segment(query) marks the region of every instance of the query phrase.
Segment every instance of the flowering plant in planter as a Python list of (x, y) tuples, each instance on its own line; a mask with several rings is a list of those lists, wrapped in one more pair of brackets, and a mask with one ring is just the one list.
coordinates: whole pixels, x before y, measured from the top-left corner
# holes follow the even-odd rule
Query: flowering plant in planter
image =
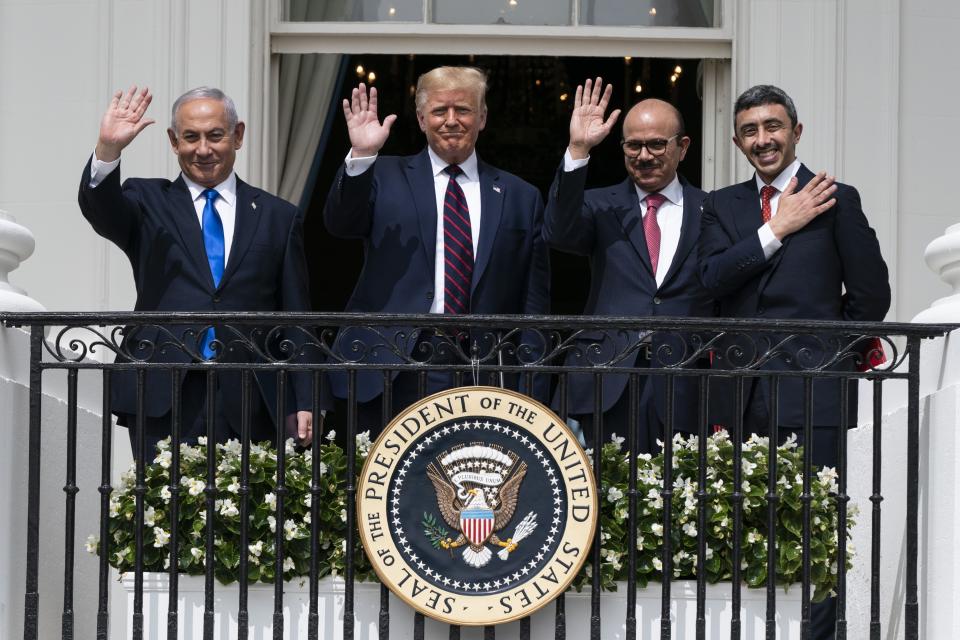
[[(734, 501), (733, 443), (726, 431), (719, 431), (706, 438), (706, 546), (704, 567), (708, 583), (732, 579)], [(768, 438), (753, 435), (742, 445), (741, 468), (742, 513), (740, 566), (742, 578), (749, 587), (765, 587), (767, 576), (768, 514), (767, 486)], [(605, 589), (615, 589), (615, 583), (627, 578), (629, 482), (629, 456), (622, 451), (623, 438), (615, 438), (602, 446), (601, 471), (601, 583)], [(676, 434), (673, 439), (672, 510), (670, 533), (673, 579), (692, 579), (696, 578), (698, 541), (699, 437)], [(803, 451), (794, 437), (777, 447), (776, 582), (785, 586), (802, 580)], [(662, 578), (663, 518), (663, 453), (656, 456), (641, 454), (637, 456), (636, 578), (640, 586)], [(813, 469), (811, 481), (811, 526), (810, 539), (812, 600), (819, 601), (830, 595), (837, 585), (837, 472), (832, 468)], [(847, 505), (847, 567), (851, 566), (853, 551), (849, 538), (858, 507)], [(587, 562), (575, 585), (579, 588), (588, 583), (594, 568)]]
[[(283, 529), (284, 580), (310, 575), (311, 483), (314, 453), (319, 456), (320, 481), (318, 537), (323, 556), (319, 560), (319, 576), (343, 574), (345, 561), (346, 501), (343, 485), (347, 464), (343, 450), (333, 443), (332, 432), (316, 452), (297, 450), (289, 440), (285, 446), (286, 490), (282, 523), (276, 518), (276, 451), (267, 443), (251, 444), (249, 481), (248, 580), (270, 582), (274, 580), (276, 527)], [(633, 541), (628, 531), (629, 456), (622, 451), (622, 438), (616, 438), (601, 448), (601, 586), (611, 591), (627, 575), (627, 544), (637, 544), (636, 578), (641, 586), (662, 577), (663, 514), (662, 481), (663, 456), (640, 455), (637, 459), (637, 528)], [(707, 440), (706, 577), (709, 582), (729, 580), (732, 574), (733, 528), (733, 445), (725, 431), (711, 435)], [(748, 587), (766, 585), (767, 541), (767, 439), (754, 436), (742, 445), (742, 508), (741, 571)], [(696, 576), (698, 500), (698, 439), (678, 434), (673, 441), (673, 483), (671, 541), (674, 580)], [(205, 564), (207, 442), (202, 438), (197, 446), (181, 445), (177, 564), (181, 573), (203, 575)], [(784, 585), (799, 582), (802, 568), (802, 449), (791, 440), (777, 448), (777, 582)], [(239, 580), (241, 446), (235, 441), (216, 445), (217, 464), (214, 560), (215, 576), (224, 584)], [(811, 578), (815, 601), (825, 597), (836, 587), (836, 471), (825, 467), (811, 481)], [(171, 459), (169, 443), (161, 441), (157, 457), (145, 469), (143, 570), (169, 571)], [(121, 571), (133, 571), (135, 556), (135, 474), (132, 466), (110, 498), (109, 531), (109, 564)], [(377, 579), (358, 541), (354, 556), (355, 578), (360, 581)], [(371, 444), (367, 431), (357, 436), (355, 469), (359, 474)], [(594, 569), (588, 561), (574, 584), (578, 589), (589, 582)], [(91, 554), (100, 552), (99, 539), (91, 535), (86, 544)], [(856, 507), (848, 507), (848, 536)], [(848, 546), (848, 565), (853, 552)]]

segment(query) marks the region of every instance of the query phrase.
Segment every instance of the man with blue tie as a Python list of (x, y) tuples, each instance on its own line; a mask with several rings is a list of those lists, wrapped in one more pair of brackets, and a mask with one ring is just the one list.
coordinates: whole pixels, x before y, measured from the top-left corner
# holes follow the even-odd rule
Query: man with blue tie
[[(700, 209), (705, 193), (688, 182), (676, 172), (690, 144), (680, 112), (668, 102), (650, 98), (634, 105), (624, 119), (621, 145), (628, 177), (617, 185), (585, 191), (590, 151), (611, 132), (621, 110), (605, 115), (613, 89), (599, 78), (577, 87), (571, 119), (569, 144), (547, 199), (544, 233), (551, 248), (589, 257), (592, 281), (584, 314), (604, 316), (712, 316), (715, 304), (697, 279), (696, 246), (700, 231)], [(580, 422), (587, 440), (592, 442), (596, 417), (602, 417), (604, 438), (634, 430), (640, 452), (655, 453), (666, 428), (696, 434), (701, 419), (696, 402), (698, 384), (692, 377), (676, 376), (673, 396), (668, 395), (665, 376), (648, 373), (639, 377), (639, 412), (630, 424), (628, 377), (622, 374), (602, 374), (600, 398), (596, 398), (593, 374), (569, 374), (567, 405), (570, 416)], [(685, 359), (689, 351), (685, 336), (672, 332), (656, 332), (640, 336), (617, 331), (577, 333), (565, 363), (571, 367), (603, 364), (649, 370)], [(667, 423), (668, 408), (672, 405), (673, 422)], [(594, 415), (596, 405), (603, 416)], [(556, 397), (555, 408), (563, 403)]]
[[(376, 89), (360, 84), (342, 104), (352, 146), (333, 183), (324, 210), (325, 225), (333, 236), (363, 240), (365, 265), (345, 310), (366, 312), (464, 314), (539, 314), (548, 313), (549, 285), (548, 251), (541, 237), (543, 203), (538, 189), (515, 176), (481, 161), (474, 148), (486, 122), (486, 78), (481, 70), (464, 67), (439, 67), (419, 77), (415, 97), (418, 125), (426, 136), (427, 148), (412, 157), (378, 156), (397, 117), (391, 114), (379, 121)], [(404, 339), (391, 330), (380, 331), (356, 328), (340, 333), (334, 350), (346, 359), (388, 365), (425, 353), (433, 353), (432, 363), (469, 365), (469, 346), (452, 336), (419, 334), (416, 339)], [(359, 404), (359, 428), (378, 432), (394, 412), (419, 398), (417, 375), (402, 374), (392, 377), (392, 408), (382, 416), (383, 374), (359, 372), (354, 397)], [(426, 393), (452, 387), (452, 377), (432, 372), (427, 380)], [(347, 375), (330, 376), (335, 397), (349, 399)], [(488, 352), (495, 337), (474, 334), (470, 342), (477, 341), (482, 354)]]
[[(187, 92), (174, 102), (168, 138), (182, 170), (177, 180), (131, 178), (120, 184), (120, 153), (153, 121), (145, 115), (152, 98), (150, 90), (133, 87), (128, 92), (117, 91), (102, 118), (96, 150), (84, 169), (78, 196), (81, 211), (97, 233), (116, 244), (130, 259), (137, 292), (136, 311), (309, 311), (309, 297), (302, 233), (302, 217), (296, 207), (240, 180), (233, 169), (237, 152), (242, 146), (245, 125), (238, 118), (233, 101), (218, 89), (202, 87)], [(182, 362), (210, 359), (246, 363), (256, 359), (246, 347), (228, 348), (232, 340), (254, 340), (260, 349), (276, 349), (257, 331), (209, 327), (138, 326), (125, 332), (118, 359)], [(120, 423), (130, 427), (131, 443), (136, 442), (134, 429), (142, 420), (148, 460), (156, 442), (170, 434), (173, 397), (171, 378), (166, 371), (148, 371), (141, 386), (132, 370), (113, 375), (111, 406)], [(180, 434), (186, 442), (207, 434), (207, 400), (215, 401), (213, 433), (219, 442), (239, 435), (241, 429), (240, 372), (233, 369), (217, 373), (214, 399), (207, 398), (207, 378), (203, 372), (184, 372), (180, 389)], [(273, 439), (277, 408), (276, 374), (256, 372), (251, 397), (251, 434), (254, 440)], [(312, 394), (308, 380), (303, 375), (292, 375), (288, 389), (294, 390), (284, 402), (286, 433), (305, 443), (312, 435)], [(163, 342), (183, 342), (183, 348), (163, 346)], [(144, 416), (138, 416), (138, 402), (143, 401)]]

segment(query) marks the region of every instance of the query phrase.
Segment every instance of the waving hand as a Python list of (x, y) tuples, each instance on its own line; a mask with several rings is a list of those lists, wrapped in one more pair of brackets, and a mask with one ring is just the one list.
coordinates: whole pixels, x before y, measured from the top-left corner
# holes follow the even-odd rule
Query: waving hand
[(347, 125), (352, 149), (351, 153), (353, 157), (366, 157), (376, 155), (385, 143), (391, 128), (397, 117), (393, 114), (386, 116), (381, 124), (378, 117), (377, 108), (377, 88), (370, 87), (368, 99), (365, 83), (360, 83), (358, 87), (352, 90), (351, 100), (343, 99), (343, 110)]
[(616, 109), (604, 120), (604, 115), (608, 106), (612, 92), (612, 84), (603, 89), (602, 78), (597, 77), (594, 84), (589, 78), (583, 86), (578, 85), (576, 91), (573, 112), (571, 116), (569, 149), (574, 160), (587, 157), (589, 151), (607, 136), (621, 113), (621, 109)]
[(96, 153), (98, 159), (105, 162), (110, 162), (117, 159), (124, 148), (145, 128), (156, 121), (143, 117), (152, 99), (152, 95), (146, 86), (138, 93), (136, 84), (125, 93), (121, 90), (115, 93), (101, 121)]

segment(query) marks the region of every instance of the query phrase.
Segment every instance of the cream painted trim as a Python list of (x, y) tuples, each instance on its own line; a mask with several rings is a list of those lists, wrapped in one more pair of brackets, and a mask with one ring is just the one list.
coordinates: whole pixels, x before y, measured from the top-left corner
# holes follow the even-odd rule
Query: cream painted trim
[(282, 22), (275, 25), (271, 33), (271, 51), (275, 54), (333, 53), (400, 54), (414, 52), (421, 54), (461, 54), (498, 55), (508, 51), (513, 55), (549, 55), (568, 56), (706, 58), (728, 59), (732, 57), (731, 35), (726, 28), (600, 27), (589, 26), (537, 27), (502, 25), (493, 29), (488, 25), (386, 24), (378, 23), (298, 23)]

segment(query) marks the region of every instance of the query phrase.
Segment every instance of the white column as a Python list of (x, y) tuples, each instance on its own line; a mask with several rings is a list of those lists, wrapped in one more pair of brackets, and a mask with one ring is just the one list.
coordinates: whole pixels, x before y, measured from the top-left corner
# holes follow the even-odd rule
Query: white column
[(0, 311), (10, 311), (33, 312), (46, 311), (42, 305), (28, 296), (25, 291), (9, 283), (8, 278), (9, 273), (15, 269), (33, 253), (35, 246), (34, 238), (31, 232), (25, 227), (16, 223), (14, 217), (0, 209)]
[(942, 236), (934, 239), (927, 247), (924, 254), (925, 261), (930, 269), (952, 288), (952, 293), (933, 302), (930, 307), (922, 311), (913, 318), (913, 322), (924, 323), (960, 323), (960, 222), (947, 228)]

